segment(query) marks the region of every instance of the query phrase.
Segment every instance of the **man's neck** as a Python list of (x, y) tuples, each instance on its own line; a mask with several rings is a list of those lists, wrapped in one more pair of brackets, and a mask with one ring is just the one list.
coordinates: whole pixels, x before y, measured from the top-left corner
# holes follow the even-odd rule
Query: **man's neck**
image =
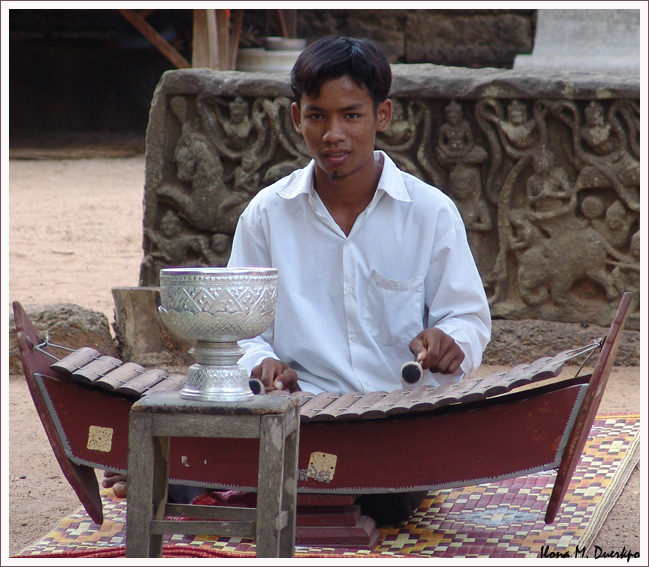
[(374, 166), (370, 175), (350, 175), (338, 178), (337, 176), (326, 176), (323, 171), (316, 170), (314, 177), (315, 189), (329, 212), (345, 234), (349, 235), (356, 219), (366, 208), (372, 200), (376, 191), (383, 167), (382, 160), (373, 159)]

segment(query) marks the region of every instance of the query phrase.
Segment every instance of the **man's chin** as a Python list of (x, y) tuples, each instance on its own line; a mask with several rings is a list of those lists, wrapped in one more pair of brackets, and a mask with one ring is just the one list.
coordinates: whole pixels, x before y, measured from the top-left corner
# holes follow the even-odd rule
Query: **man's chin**
[(330, 180), (334, 180), (342, 178), (346, 175), (345, 169), (341, 167), (333, 167), (329, 164), (325, 164), (325, 168), (321, 165), (323, 164), (319, 164), (319, 168), (326, 178)]

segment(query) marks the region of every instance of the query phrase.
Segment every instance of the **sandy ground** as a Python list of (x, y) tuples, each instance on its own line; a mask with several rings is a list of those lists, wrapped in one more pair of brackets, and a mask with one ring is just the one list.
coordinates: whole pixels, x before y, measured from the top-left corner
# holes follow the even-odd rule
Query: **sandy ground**
[[(112, 287), (137, 285), (141, 252), (142, 199), (144, 182), (144, 155), (126, 158), (59, 160), (10, 160), (9, 165), (9, 196), (3, 189), (3, 326), (8, 319), (11, 301), (18, 300), (24, 305), (69, 302), (102, 312), (113, 322)], [(59, 469), (29, 395), (23, 376), (12, 376), (2, 382), (3, 425), (2, 482), (2, 559), (14, 555), (49, 532), (60, 519), (81, 505)], [(606, 550), (640, 550), (640, 472), (637, 468), (597, 537), (596, 544)], [(604, 412), (640, 412), (639, 367), (614, 369), (600, 409)], [(6, 215), (8, 203), (9, 249), (6, 254)], [(7, 261), (9, 269), (8, 298), (5, 286)], [(491, 367), (481, 369), (484, 373), (499, 370)]]

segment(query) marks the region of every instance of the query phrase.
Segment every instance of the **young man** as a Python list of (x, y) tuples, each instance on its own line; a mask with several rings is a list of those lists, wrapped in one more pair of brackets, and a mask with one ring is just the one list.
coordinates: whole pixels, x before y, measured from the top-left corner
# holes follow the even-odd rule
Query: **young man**
[[(240, 343), (246, 353), (239, 362), (269, 388), (335, 392), (391, 390), (403, 387), (399, 371), (404, 362), (416, 358), (427, 371), (420, 382), (433, 384), (460, 379), (479, 366), (491, 327), (488, 304), (457, 207), (441, 191), (399, 170), (386, 153), (374, 151), (375, 135), (389, 126), (393, 109), (388, 97), (392, 72), (384, 55), (372, 41), (328, 36), (310, 45), (300, 55), (290, 76), (295, 97), (292, 112), (295, 129), (301, 134), (314, 161), (259, 192), (240, 217), (228, 266), (277, 267), (280, 275), (275, 324), (260, 337)], [(362, 495), (358, 501), (362, 512), (374, 518), (379, 526), (408, 518), (428, 492)], [(123, 494), (123, 476), (107, 476), (103, 486), (114, 485)]]
[[(258, 338), (240, 342), (245, 352), (240, 362), (268, 388), (335, 392), (393, 390), (404, 386), (400, 374), (401, 365), (414, 357), (427, 370), (421, 382), (433, 384), (460, 380), (478, 367), (491, 330), (489, 309), (481, 280), (467, 241), (465, 228), (455, 204), (443, 193), (399, 169), (384, 152), (374, 151), (375, 135), (388, 127), (392, 116), (390, 63), (372, 41), (328, 36), (310, 45), (301, 53), (290, 75), (295, 99), (291, 112), (296, 131), (301, 134), (313, 159), (310, 164), (260, 191), (241, 215), (233, 243), (229, 266), (259, 266), (279, 268), (278, 306), (273, 326)], [(362, 495), (358, 501), (362, 512), (374, 518), (379, 526), (409, 518), (427, 492)]]
[(490, 335), (490, 315), (483, 286), (466, 239), (466, 232), (456, 206), (442, 192), (399, 170), (386, 153), (374, 150), (375, 135), (390, 125), (392, 105), (388, 95), (391, 84), (391, 69), (381, 50), (370, 40), (326, 37), (310, 45), (300, 55), (290, 75), (295, 99), (291, 111), (296, 131), (301, 134), (313, 159), (310, 164), (260, 191), (238, 220), (229, 266), (271, 266), (279, 269), (279, 288), (276, 318), (272, 327), (258, 338), (240, 343), (246, 352), (240, 362), (268, 387), (337, 392), (391, 390), (403, 387), (399, 368), (414, 357), (427, 370), (421, 382), (435, 384), (450, 380), (457, 381), (477, 368)]

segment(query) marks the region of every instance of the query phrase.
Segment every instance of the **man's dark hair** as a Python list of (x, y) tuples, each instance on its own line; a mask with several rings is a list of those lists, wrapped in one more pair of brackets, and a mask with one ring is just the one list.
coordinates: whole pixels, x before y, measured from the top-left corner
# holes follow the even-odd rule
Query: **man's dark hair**
[(327, 80), (349, 75), (359, 87), (366, 87), (373, 101), (374, 109), (388, 97), (392, 78), (390, 65), (386, 57), (377, 44), (368, 39), (331, 36), (327, 36), (311, 44), (301, 52), (291, 72), (291, 88), (299, 106), (303, 94), (317, 97), (323, 83)]

